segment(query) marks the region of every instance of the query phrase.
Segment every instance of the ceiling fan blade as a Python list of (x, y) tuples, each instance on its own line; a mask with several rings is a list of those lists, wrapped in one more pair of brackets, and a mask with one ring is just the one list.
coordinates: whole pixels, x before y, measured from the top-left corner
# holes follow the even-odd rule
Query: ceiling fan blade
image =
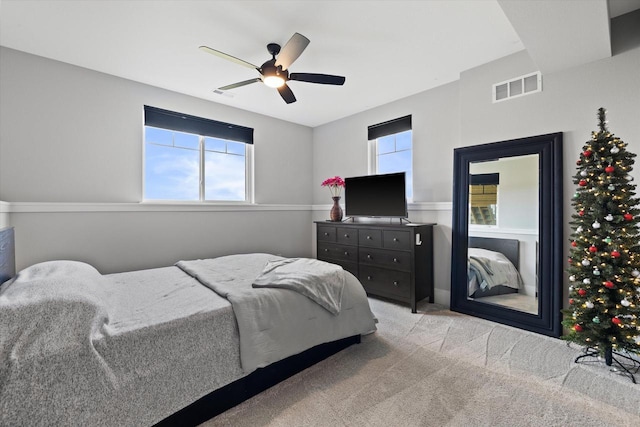
[(345, 82), (345, 77), (341, 76), (311, 73), (292, 73), (289, 75), (289, 79), (299, 81), (314, 83), (334, 85), (343, 85)]
[(291, 89), (285, 84), (278, 88), (277, 89), (278, 91), (281, 96), (286, 103), (289, 104), (297, 101)]
[(250, 84), (257, 82), (259, 82), (262, 80), (259, 78), (255, 78), (253, 79), (247, 80), (232, 84), (218, 88), (220, 90), (228, 90), (236, 88)]
[(225, 53), (211, 48), (206, 46), (200, 46), (199, 48), (203, 51), (233, 62), (246, 67), (254, 69), (258, 69), (258, 67), (248, 62), (230, 55)]
[(275, 63), (276, 66), (281, 66), (283, 70), (288, 69), (291, 64), (297, 59), (306, 48), (311, 41), (299, 33), (295, 33), (283, 47), (280, 52)]

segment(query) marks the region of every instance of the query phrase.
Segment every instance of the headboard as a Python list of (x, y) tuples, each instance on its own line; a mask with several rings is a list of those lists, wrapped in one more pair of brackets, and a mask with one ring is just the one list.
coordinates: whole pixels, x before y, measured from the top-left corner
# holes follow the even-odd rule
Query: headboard
[(515, 239), (503, 239), (495, 238), (473, 237), (470, 236), (468, 247), (480, 248), (503, 253), (513, 264), (519, 270), (519, 240)]
[(1, 284), (15, 276), (15, 248), (14, 231), (13, 227), (0, 229), (0, 284)]

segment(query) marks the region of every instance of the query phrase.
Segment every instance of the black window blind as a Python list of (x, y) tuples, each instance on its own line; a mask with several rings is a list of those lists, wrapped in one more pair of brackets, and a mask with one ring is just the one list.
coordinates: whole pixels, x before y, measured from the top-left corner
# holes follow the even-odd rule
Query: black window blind
[(171, 111), (144, 105), (145, 121), (145, 125), (171, 130), (235, 141), (249, 144), (253, 144), (253, 129), (241, 126)]
[(393, 134), (398, 133), (412, 129), (411, 119), (411, 115), (406, 116), (392, 120), (378, 124), (374, 125), (368, 127), (368, 140), (373, 140), (389, 135)]

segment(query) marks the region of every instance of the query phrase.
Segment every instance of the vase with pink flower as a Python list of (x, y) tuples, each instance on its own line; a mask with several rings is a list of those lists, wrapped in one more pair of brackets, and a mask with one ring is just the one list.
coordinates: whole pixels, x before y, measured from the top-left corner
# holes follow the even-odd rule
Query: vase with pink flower
[(345, 186), (345, 182), (342, 178), (338, 176), (334, 176), (323, 181), (321, 186), (328, 187), (332, 195), (333, 205), (330, 211), (330, 220), (336, 222), (342, 221), (343, 216), (343, 211), (339, 203), (342, 190)]

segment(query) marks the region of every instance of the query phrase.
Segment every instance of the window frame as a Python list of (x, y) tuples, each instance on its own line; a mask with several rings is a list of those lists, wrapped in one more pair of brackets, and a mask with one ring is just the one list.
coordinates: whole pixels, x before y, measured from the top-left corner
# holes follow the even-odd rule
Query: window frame
[[(413, 194), (414, 186), (413, 178), (414, 164), (414, 155), (413, 132), (413, 128), (399, 131), (388, 134), (368, 141), (368, 174), (379, 174), (379, 145), (378, 140), (381, 138), (409, 131), (411, 132), (411, 148), (408, 150), (399, 150), (402, 151), (411, 151), (411, 171), (396, 171), (399, 172), (410, 172), (411, 180), (406, 184), (411, 186), (411, 193), (412, 197), (407, 197), (407, 202), (412, 203), (414, 199), (414, 192)], [(399, 152), (398, 150), (393, 152)]]
[[(142, 194), (141, 203), (200, 204), (237, 205), (254, 204), (255, 197), (254, 188), (254, 153), (253, 144), (216, 137), (209, 136), (172, 129), (162, 128), (143, 123), (142, 152)], [(155, 199), (149, 199), (145, 198), (147, 185), (146, 178), (146, 154), (147, 146), (146, 133), (147, 127), (151, 127), (171, 132), (179, 132), (192, 135), (196, 135), (198, 138), (199, 168), (198, 195), (198, 200)], [(245, 168), (244, 172), (245, 182), (245, 196), (244, 200), (205, 200), (205, 138), (214, 138), (228, 142), (240, 143), (244, 144), (245, 151), (244, 155), (245, 159)], [(173, 148), (180, 149), (174, 146)]]

